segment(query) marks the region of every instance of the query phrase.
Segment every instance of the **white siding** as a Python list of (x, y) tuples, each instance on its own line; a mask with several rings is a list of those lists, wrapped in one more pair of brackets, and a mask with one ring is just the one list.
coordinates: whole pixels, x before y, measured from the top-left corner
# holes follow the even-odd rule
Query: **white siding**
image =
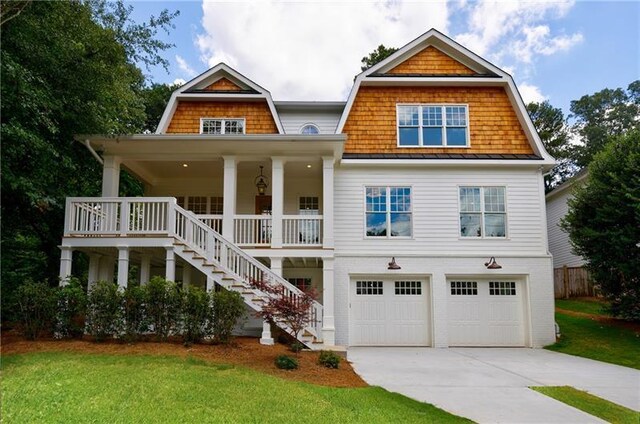
[(340, 117), (340, 113), (328, 112), (279, 112), (279, 116), (286, 134), (299, 134), (303, 125), (311, 123), (314, 124), (318, 127), (321, 134), (334, 134)]
[[(487, 256), (514, 255), (547, 255), (542, 182), (539, 171), (528, 169), (481, 169), (429, 167), (384, 167), (342, 166), (336, 169), (335, 188), (335, 238), (336, 254), (371, 254), (386, 250), (390, 255), (409, 254), (431, 255), (438, 254), (456, 255), (483, 254)], [(365, 216), (364, 211), (364, 187), (380, 185), (412, 186), (413, 212), (413, 239), (372, 239), (364, 237)], [(506, 186), (507, 218), (507, 239), (467, 239), (459, 237), (458, 187), (463, 185), (478, 186)]]
[(559, 226), (560, 222), (568, 212), (568, 202), (572, 197), (572, 192), (570, 188), (561, 193), (548, 199), (546, 204), (547, 212), (547, 227), (549, 243), (549, 250), (553, 256), (554, 264), (554, 268), (560, 268), (565, 265), (569, 267), (581, 267), (584, 263), (583, 258), (574, 254), (570, 243), (568, 234)]

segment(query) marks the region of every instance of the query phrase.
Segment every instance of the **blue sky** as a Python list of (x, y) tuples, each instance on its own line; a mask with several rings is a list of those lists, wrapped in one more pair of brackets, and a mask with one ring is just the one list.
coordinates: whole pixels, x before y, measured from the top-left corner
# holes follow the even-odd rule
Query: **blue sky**
[(625, 87), (640, 76), (640, 2), (580, 1), (473, 1), (458, 0), (447, 2), (436, 1), (407, 3), (400, 1), (372, 2), (262, 2), (128, 1), (134, 8), (133, 19), (143, 21), (165, 9), (181, 11), (171, 35), (160, 35), (177, 46), (163, 53), (171, 63), (168, 74), (161, 67), (148, 72), (153, 82), (171, 82), (190, 79), (222, 60), (270, 91), (275, 100), (345, 100), (355, 75), (359, 72), (360, 59), (379, 44), (400, 47), (433, 27), (443, 32), (513, 75), (525, 101), (548, 100), (568, 113), (570, 101), (605, 88)]

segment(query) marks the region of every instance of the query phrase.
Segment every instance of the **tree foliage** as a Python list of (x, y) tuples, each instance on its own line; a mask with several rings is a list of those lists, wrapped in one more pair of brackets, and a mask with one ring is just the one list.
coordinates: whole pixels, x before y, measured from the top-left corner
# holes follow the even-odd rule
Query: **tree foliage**
[(144, 88), (141, 93), (145, 109), (146, 117), (142, 130), (145, 133), (153, 133), (155, 132), (160, 121), (163, 113), (168, 103), (172, 93), (180, 86), (178, 84), (174, 85), (154, 83), (149, 86)]
[[(147, 119), (143, 93), (145, 79), (136, 62), (151, 66), (164, 63), (159, 53), (169, 45), (155, 39), (157, 29), (169, 29), (173, 14), (166, 12), (144, 24), (136, 24), (130, 19), (131, 8), (121, 2), (94, 1), (32, 2), (20, 14), (2, 25), (0, 94), (2, 98), (1, 112), (2, 161), (1, 168), (2, 258), (1, 273), (3, 298), (28, 278), (54, 283), (59, 261), (58, 245), (62, 236), (65, 196), (94, 196), (100, 194), (100, 166), (82, 145), (74, 140), (75, 134), (112, 134), (141, 132)], [(133, 195), (141, 193), (140, 185), (123, 171), (120, 194)]]
[(587, 267), (602, 293), (610, 303), (613, 314), (627, 319), (640, 320), (640, 135), (640, 131), (636, 130), (612, 140), (602, 151), (595, 156), (589, 167), (589, 174), (587, 184), (576, 190), (575, 196), (569, 203), (570, 209), (562, 225), (569, 234), (571, 242), (576, 252), (585, 258)]
[(605, 89), (591, 95), (586, 95), (577, 100), (571, 102), (571, 117), (575, 119), (573, 130), (579, 137), (581, 141), (573, 150), (573, 158), (579, 167), (584, 167), (588, 165), (596, 154), (604, 149), (610, 139), (635, 129), (640, 129), (640, 80), (636, 80), (630, 84), (626, 90), (621, 88), (613, 89)]
[(376, 49), (367, 56), (363, 57), (361, 60), (362, 65), (361, 67), (361, 71), (365, 71), (371, 67), (385, 59), (397, 51), (399, 49), (391, 47), (389, 49), (382, 44), (380, 44)]

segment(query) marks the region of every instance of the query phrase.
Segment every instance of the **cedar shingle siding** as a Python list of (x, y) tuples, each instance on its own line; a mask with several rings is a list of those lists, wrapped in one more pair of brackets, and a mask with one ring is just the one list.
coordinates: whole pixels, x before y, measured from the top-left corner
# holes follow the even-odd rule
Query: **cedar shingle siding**
[(252, 102), (212, 102), (180, 101), (172, 118), (166, 133), (191, 134), (197, 134), (200, 130), (200, 118), (245, 118), (246, 134), (277, 134), (278, 130), (266, 101)]
[(208, 86), (203, 89), (209, 91), (238, 91), (242, 90), (242, 88), (225, 78), (222, 78)]
[(475, 72), (459, 62), (453, 59), (434, 47), (429, 46), (387, 72), (387, 74), (423, 74), (446, 75), (475, 75)]
[[(360, 87), (343, 130), (349, 136), (345, 145), (346, 153), (416, 153), (420, 152), (437, 153), (490, 153), (533, 154), (532, 149), (521, 126), (504, 89), (500, 87)], [(398, 103), (468, 104), (470, 139), (470, 148), (397, 148), (397, 130), (396, 107)]]

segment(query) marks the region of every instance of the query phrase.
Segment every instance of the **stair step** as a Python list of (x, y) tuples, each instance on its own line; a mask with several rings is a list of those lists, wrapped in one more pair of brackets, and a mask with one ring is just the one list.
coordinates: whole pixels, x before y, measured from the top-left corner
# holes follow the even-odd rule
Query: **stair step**
[[(231, 287), (234, 288), (248, 288), (245, 285), (241, 284), (232, 284)], [(228, 279), (227, 277), (224, 277), (222, 278), (223, 280)]]
[(324, 343), (322, 339), (315, 339), (311, 342), (314, 344), (322, 344)]
[(194, 250), (185, 248), (184, 250), (183, 248), (183, 252), (192, 253), (196, 252)]
[(176, 240), (176, 241), (173, 242), (174, 245), (179, 246), (183, 246), (186, 244), (184, 243)]
[(262, 298), (253, 298), (252, 301), (255, 302), (264, 302), (266, 301)]
[(256, 294), (252, 291), (245, 290), (244, 292), (243, 290), (241, 294), (246, 295), (252, 295)]

